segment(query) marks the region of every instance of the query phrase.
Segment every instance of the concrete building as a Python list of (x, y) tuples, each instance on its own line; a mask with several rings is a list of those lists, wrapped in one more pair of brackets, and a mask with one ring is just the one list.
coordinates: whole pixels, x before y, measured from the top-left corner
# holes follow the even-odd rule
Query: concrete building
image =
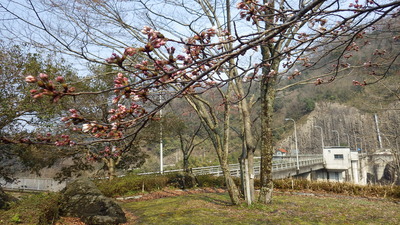
[(359, 176), (359, 161), (358, 152), (352, 151), (347, 147), (325, 147), (323, 150), (324, 170), (316, 171), (316, 179), (321, 180), (326, 180), (334, 182), (345, 182), (343, 181), (352, 182), (358, 184), (360, 179)]

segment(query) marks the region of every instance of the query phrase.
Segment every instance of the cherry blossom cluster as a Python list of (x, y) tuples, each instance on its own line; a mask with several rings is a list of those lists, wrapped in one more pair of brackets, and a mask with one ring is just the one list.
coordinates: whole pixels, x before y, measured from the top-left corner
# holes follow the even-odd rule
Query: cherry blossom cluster
[(315, 82), (313, 83), (316, 85), (320, 85), (324, 83), (324, 82), (321, 78), (317, 78)]
[(291, 79), (295, 79), (296, 77), (301, 75), (301, 72), (297, 69), (295, 69), (293, 73), (288, 77), (289, 81)]
[(61, 118), (61, 121), (65, 122), (69, 121), (73, 123), (73, 124), (77, 124), (84, 121), (85, 120), (79, 113), (76, 109), (69, 109), (70, 116), (64, 117)]
[(373, 0), (367, 0), (365, 1), (365, 5), (359, 4), (359, 0), (355, 0), (354, 3), (349, 3), (349, 7), (352, 8), (356, 9), (354, 10), (359, 10), (367, 7), (371, 5), (377, 5), (377, 3)]
[(119, 104), (118, 103), (117, 109), (111, 109), (109, 112), (110, 116), (111, 115), (108, 120), (111, 122), (116, 121), (116, 120), (121, 121), (126, 118), (126, 117), (131, 116), (134, 118), (142, 116), (146, 113), (146, 110), (142, 107), (134, 102), (133, 101), (128, 109), (125, 105)]
[(147, 44), (144, 49), (140, 49), (140, 51), (142, 51), (146, 52), (151, 51), (155, 48), (160, 48), (160, 47), (165, 45), (167, 41), (163, 34), (160, 33), (160, 32), (153, 29), (147, 26), (143, 26), (145, 27), (141, 30), (142, 33), (147, 35), (148, 37), (149, 42)]
[(64, 134), (59, 137), (62, 139), (58, 139), (55, 141), (55, 145), (58, 146), (72, 146), (76, 145), (76, 142), (75, 142), (71, 140), (69, 135), (66, 135)]
[(375, 49), (374, 53), (372, 54), (375, 55), (382, 56), (386, 54), (386, 50), (382, 49)]
[[(209, 28), (191, 37), (184, 41), (184, 49), (182, 54), (176, 54), (176, 47), (166, 47), (168, 40), (159, 32), (147, 26), (143, 28), (142, 33), (147, 35), (148, 41), (144, 47), (135, 48), (131, 47), (126, 48), (122, 56), (114, 54), (105, 61), (116, 64), (123, 68), (123, 62), (127, 57), (132, 56), (141, 52), (147, 54), (149, 59), (138, 63), (134, 67), (135, 70), (128, 75), (135, 77), (139, 77), (142, 82), (146, 81), (151, 83), (147, 88), (136, 90), (132, 90), (127, 75), (119, 74), (114, 81), (114, 85), (116, 96), (112, 103), (118, 103), (123, 97), (128, 98), (133, 95), (134, 101), (138, 99), (146, 100), (150, 88), (158, 88), (168, 83), (172, 83), (185, 85), (188, 81), (197, 81), (193, 86), (184, 90), (184, 94), (192, 93), (196, 87), (208, 87), (217, 85), (218, 83), (208, 78), (201, 79), (198, 76), (209, 70), (217, 62), (214, 60), (203, 61), (202, 59), (210, 54), (206, 50), (214, 49), (221, 50), (221, 42), (213, 43), (213, 38), (217, 36), (228, 41), (232, 39), (228, 31), (221, 31), (215, 28)], [(156, 54), (152, 54), (156, 49), (164, 46), (169, 57), (163, 58), (157, 58)]]
[(260, 15), (265, 11), (270, 8), (267, 3), (266, 5), (259, 4), (257, 0), (246, 0), (244, 1), (238, 2), (236, 6), (240, 11), (241, 9), (240, 16), (242, 19), (246, 19), (248, 21), (253, 21), (253, 24), (255, 24), (259, 21), (261, 21), (265, 19)]
[(52, 102), (58, 102), (65, 94), (74, 92), (76, 88), (72, 87), (69, 87), (64, 78), (61, 76), (56, 77), (54, 80), (49, 79), (48, 75), (44, 73), (40, 73), (39, 76), (35, 77), (31, 75), (26, 76), (25, 78), (25, 82), (34, 84), (35, 83), (38, 85), (39, 89), (34, 89), (30, 90), (32, 97), (36, 99), (39, 98), (43, 97), (44, 95), (52, 97), (51, 98)]
[(92, 136), (98, 138), (121, 138), (122, 136), (122, 132), (121, 132), (116, 124), (108, 125), (99, 124), (99, 123), (95, 121), (92, 121), (89, 123), (82, 124), (82, 132), (87, 133)]
[(97, 161), (105, 159), (113, 159), (115, 160), (121, 157), (123, 152), (118, 148), (114, 146), (110, 147), (111, 146), (105, 146), (103, 150), (96, 152), (91, 151), (87, 153), (86, 159), (89, 161)]
[(367, 84), (368, 83), (364, 80), (363, 82), (358, 82), (360, 81), (353, 80), (353, 82), (352, 82), (354, 86), (366, 86)]

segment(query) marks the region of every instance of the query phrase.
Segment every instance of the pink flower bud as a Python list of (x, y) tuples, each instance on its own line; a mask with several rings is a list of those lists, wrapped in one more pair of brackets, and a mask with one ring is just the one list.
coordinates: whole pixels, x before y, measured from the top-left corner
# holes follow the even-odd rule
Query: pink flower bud
[(71, 93), (75, 91), (75, 87), (71, 87), (67, 89), (69, 90), (66, 92)]
[(91, 127), (90, 124), (83, 124), (82, 129), (82, 131), (86, 133), (90, 131)]
[(137, 50), (136, 49), (132, 47), (129, 47), (125, 49), (125, 53), (123, 54), (127, 55), (132, 56), (135, 54), (136, 54)]
[(43, 93), (40, 93), (33, 96), (34, 99), (41, 98), (43, 95)]
[(47, 80), (48, 79), (48, 75), (44, 73), (40, 73), (39, 76), (42, 80)]
[(37, 79), (31, 75), (30, 75), (26, 77), (25, 76), (25, 81), (28, 83), (33, 83), (37, 82)]
[(58, 76), (56, 79), (56, 81), (60, 83), (64, 83), (65, 81), (63, 77), (62, 76)]

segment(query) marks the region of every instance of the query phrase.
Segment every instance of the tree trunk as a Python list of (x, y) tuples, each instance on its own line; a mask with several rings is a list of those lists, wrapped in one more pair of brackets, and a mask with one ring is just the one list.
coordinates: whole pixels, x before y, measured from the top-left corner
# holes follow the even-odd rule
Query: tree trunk
[(183, 166), (184, 172), (188, 174), (190, 172), (189, 169), (189, 157), (186, 155), (184, 155), (183, 158)]
[[(261, 155), (261, 161), (260, 178), (261, 188), (259, 197), (258, 202), (266, 204), (271, 203), (272, 199), (273, 184), (272, 175), (273, 144), (272, 121), (273, 109), (275, 97), (276, 90), (275, 86), (276, 82), (276, 76), (268, 76), (271, 71), (273, 70), (277, 71), (279, 63), (275, 61), (270, 68), (266, 67), (263, 68), (264, 77), (262, 81), (261, 88)], [(262, 49), (263, 54), (268, 54), (265, 48)], [(265, 59), (268, 56), (263, 55)]]
[(112, 158), (108, 158), (110, 159), (104, 159), (106, 160), (106, 164), (108, 168), (108, 174), (110, 182), (112, 180), (116, 177), (116, 175), (115, 168), (116, 164), (114, 159)]
[(232, 204), (236, 205), (240, 204), (240, 194), (236, 184), (235, 184), (233, 179), (230, 173), (228, 162), (225, 160), (223, 160), (225, 161), (220, 163), (221, 167), (225, 180), (227, 188)]
[[(224, 118), (223, 121), (224, 122), (222, 134), (221, 136), (219, 129), (222, 126), (218, 126), (218, 122), (214, 113), (211, 107), (204, 101), (199, 99), (199, 97), (195, 97), (185, 96), (188, 103), (192, 105), (193, 109), (194, 109), (201, 119), (204, 126), (213, 144), (215, 150), (217, 154), (218, 158), (225, 180), (227, 187), (228, 192), (232, 202), (232, 204), (236, 205), (240, 203), (240, 196), (239, 191), (230, 174), (228, 162), (229, 146), (229, 137), (230, 139), (229, 131), (230, 127), (229, 126), (229, 105), (225, 104)], [(224, 95), (223, 97), (226, 99)]]
[(248, 165), (249, 183), (249, 187), (251, 203), (255, 201), (255, 196), (254, 179), (255, 175), (254, 174), (254, 153), (252, 150), (248, 152), (247, 157)]
[(255, 197), (254, 182), (254, 155), (253, 151), (248, 151), (248, 148), (244, 147), (243, 148), (242, 154), (239, 159), (241, 175), (241, 190), (247, 204), (250, 205), (254, 202)]

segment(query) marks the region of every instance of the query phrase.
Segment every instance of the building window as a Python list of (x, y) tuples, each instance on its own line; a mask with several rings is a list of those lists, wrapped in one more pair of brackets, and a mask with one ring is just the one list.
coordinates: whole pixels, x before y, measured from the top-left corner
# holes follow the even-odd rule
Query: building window
[(343, 154), (335, 154), (334, 157), (334, 159), (344, 159), (344, 158)]

